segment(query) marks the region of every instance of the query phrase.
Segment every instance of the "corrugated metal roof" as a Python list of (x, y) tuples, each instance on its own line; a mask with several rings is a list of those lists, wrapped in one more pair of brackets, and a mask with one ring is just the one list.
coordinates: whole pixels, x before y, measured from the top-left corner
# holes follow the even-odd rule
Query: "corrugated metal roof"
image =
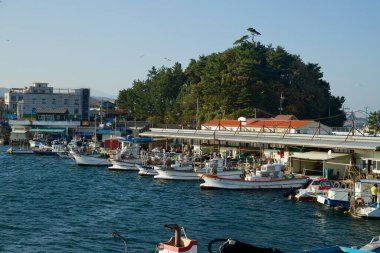
[(31, 129), (30, 132), (34, 132), (47, 133), (52, 133), (63, 132), (66, 130), (64, 129), (56, 129), (51, 128), (47, 129)]
[(199, 130), (166, 129), (152, 128), (151, 131), (140, 133), (141, 136), (152, 137), (170, 138), (191, 139), (198, 139), (236, 142), (245, 143), (253, 143), (272, 144), (320, 148), (326, 148), (373, 150), (380, 151), (380, 137), (354, 136), (321, 135), (291, 134), (269, 133), (245, 132), (221, 131)]
[(277, 128), (296, 128), (313, 123), (314, 123), (314, 121), (308, 120), (263, 120), (254, 122), (251, 123), (246, 125), (246, 127), (258, 127)]
[[(266, 119), (267, 120), (259, 119), (255, 119), (253, 120), (251, 119), (246, 122), (242, 122), (242, 125), (246, 127), (259, 128), (298, 128), (302, 126), (310, 124), (315, 122), (316, 121), (308, 120), (288, 120)], [(216, 126), (227, 127), (239, 127), (241, 123), (240, 122), (239, 120), (221, 120), (215, 119), (210, 121), (203, 124), (201, 125), (204, 126), (211, 126), (218, 127)]]
[(310, 152), (300, 153), (293, 155), (289, 156), (292, 158), (302, 159), (309, 160), (320, 160), (324, 161), (333, 159), (346, 156), (348, 156), (351, 154), (337, 153), (331, 153), (331, 155), (330, 155), (326, 152), (322, 152), (312, 151)]

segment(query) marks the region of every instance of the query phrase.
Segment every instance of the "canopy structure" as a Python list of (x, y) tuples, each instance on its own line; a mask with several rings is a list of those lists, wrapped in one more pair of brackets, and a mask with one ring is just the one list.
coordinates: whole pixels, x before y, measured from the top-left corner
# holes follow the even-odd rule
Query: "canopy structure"
[(343, 157), (348, 156), (350, 156), (350, 154), (340, 153), (332, 153), (330, 154), (326, 152), (322, 152), (313, 151), (309, 152), (303, 153), (298, 153), (290, 156), (290, 157), (295, 159), (312, 160), (316, 160), (325, 161)]
[(289, 146), (309, 147), (318, 148), (358, 150), (365, 150), (380, 151), (380, 137), (360, 136), (319, 135), (301, 134), (273, 133), (238, 131), (225, 131), (195, 130), (173, 129), (168, 129), (152, 128), (151, 131), (140, 133), (140, 136), (146, 137), (161, 138), (197, 139), (243, 143), (251, 143), (274, 144)]
[(65, 129), (55, 128), (45, 128), (43, 129), (34, 129), (28, 130), (31, 132), (46, 133), (60, 133), (65, 132)]

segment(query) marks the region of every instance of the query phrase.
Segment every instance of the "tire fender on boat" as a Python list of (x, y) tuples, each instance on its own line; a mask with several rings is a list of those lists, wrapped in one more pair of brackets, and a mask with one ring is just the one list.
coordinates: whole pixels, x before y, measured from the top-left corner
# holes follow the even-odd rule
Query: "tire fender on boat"
[(360, 207), (365, 205), (365, 203), (364, 199), (359, 197), (360, 198), (355, 199), (355, 207)]

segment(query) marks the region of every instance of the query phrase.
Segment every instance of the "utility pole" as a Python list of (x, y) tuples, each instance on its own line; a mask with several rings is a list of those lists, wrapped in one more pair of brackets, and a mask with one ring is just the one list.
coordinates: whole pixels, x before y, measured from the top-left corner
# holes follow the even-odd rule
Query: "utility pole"
[(370, 107), (366, 106), (364, 107), (365, 111), (365, 126), (367, 126), (368, 120), (368, 108)]
[(196, 126), (195, 127), (197, 131), (198, 128), (198, 117), (199, 103), (199, 99), (197, 96), (196, 110)]
[(283, 92), (281, 92), (280, 101), (280, 108), (279, 106), (280, 116), (282, 113), (282, 109), (283, 111), (282, 105), (285, 98), (284, 96), (283, 98)]

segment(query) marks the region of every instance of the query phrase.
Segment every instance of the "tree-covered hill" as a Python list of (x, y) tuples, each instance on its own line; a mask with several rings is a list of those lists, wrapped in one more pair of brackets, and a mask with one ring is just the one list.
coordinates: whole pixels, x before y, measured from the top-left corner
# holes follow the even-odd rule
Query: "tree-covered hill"
[[(345, 98), (331, 95), (330, 84), (323, 79), (323, 74), (318, 64), (304, 63), (300, 56), (291, 54), (281, 47), (266, 46), (254, 40), (255, 33), (249, 28), (250, 35), (246, 35), (235, 42), (234, 46), (220, 53), (215, 53), (192, 60), (184, 71), (179, 63), (175, 63), (173, 67), (152, 68), (148, 74), (146, 80), (137, 80), (133, 82), (132, 88), (121, 90), (118, 97), (119, 106), (126, 110), (126, 117), (130, 119), (147, 120), (158, 122), (196, 125), (196, 121), (202, 122), (221, 117), (225, 119), (236, 119), (241, 116), (250, 117), (268, 117), (278, 115), (280, 111), (284, 114), (293, 114), (300, 119), (314, 119), (333, 126), (341, 126), (346, 117), (342, 109)], [(281, 95), (285, 99), (280, 99)]]

